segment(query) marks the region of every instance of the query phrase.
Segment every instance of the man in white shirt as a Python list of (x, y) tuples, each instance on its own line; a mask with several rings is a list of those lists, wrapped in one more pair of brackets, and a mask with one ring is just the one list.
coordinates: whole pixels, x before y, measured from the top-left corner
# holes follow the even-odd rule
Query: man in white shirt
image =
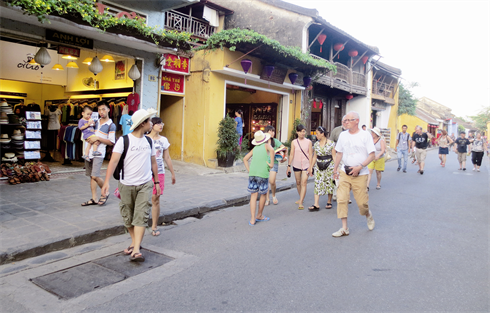
[[(359, 208), (360, 214), (366, 216), (368, 228), (370, 230), (374, 229), (374, 220), (369, 209), (367, 187), (368, 170), (367, 165), (374, 160), (375, 154), (375, 149), (372, 137), (368, 132), (359, 129), (359, 114), (356, 112), (349, 112), (343, 119), (343, 129), (349, 130), (341, 133), (337, 142), (335, 149), (337, 153), (336, 155), (334, 169), (334, 178), (339, 180), (339, 184), (337, 192), (337, 215), (342, 221), (342, 228), (331, 236), (338, 237), (349, 235), (349, 230), (347, 225), (348, 203), (351, 189)], [(340, 175), (337, 170), (341, 160), (343, 164)]]
[[(161, 194), (155, 148), (152, 139), (143, 135), (152, 129), (152, 124), (149, 117), (154, 114), (143, 109), (135, 112), (132, 117), (133, 126), (130, 129), (134, 131), (126, 136), (129, 140), (118, 186), (121, 198), (120, 211), (124, 221), (124, 224), (131, 236), (132, 242), (128, 248), (124, 250), (124, 254), (131, 255), (130, 261), (143, 262), (145, 259), (140, 250), (141, 245), (148, 222), (150, 211), (152, 205), (151, 201), (154, 184), (157, 192), (158, 197)], [(109, 181), (115, 170), (124, 151), (124, 135), (117, 142), (114, 148), (112, 156), (108, 166), (106, 176), (102, 190), (103, 194), (108, 194), (109, 190)], [(154, 183), (152, 181), (152, 175), (154, 179)]]

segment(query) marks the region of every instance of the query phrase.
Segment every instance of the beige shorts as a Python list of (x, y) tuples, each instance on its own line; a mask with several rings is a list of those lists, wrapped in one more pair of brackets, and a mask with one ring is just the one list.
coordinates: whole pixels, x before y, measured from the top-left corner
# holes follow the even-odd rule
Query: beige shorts
[(130, 228), (134, 226), (147, 227), (150, 212), (152, 205), (151, 199), (153, 188), (153, 181), (151, 180), (145, 184), (137, 186), (128, 186), (119, 182), (118, 186), (121, 198), (120, 207), (120, 212), (126, 228)]
[(467, 153), (465, 152), (466, 153), (462, 153), (458, 152), (457, 155), (458, 153), (458, 161), (459, 163), (466, 162)]
[(426, 149), (421, 149), (417, 148), (415, 153), (418, 165), (419, 163), (425, 162), (427, 151)]
[(104, 158), (100, 157), (94, 157), (90, 162), (86, 160), (85, 161), (86, 176), (93, 177), (100, 177), (100, 173)]

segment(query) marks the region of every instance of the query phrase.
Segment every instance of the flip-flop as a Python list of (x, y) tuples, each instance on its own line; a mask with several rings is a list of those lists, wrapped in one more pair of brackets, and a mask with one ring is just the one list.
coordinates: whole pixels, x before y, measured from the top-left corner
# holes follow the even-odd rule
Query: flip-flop
[(98, 204), (95, 200), (91, 199), (81, 204), (81, 206), (87, 206), (96, 205)]
[(298, 209), (301, 210), (305, 209), (304, 208), (304, 206), (303, 205), (299, 205)]
[(145, 260), (144, 256), (140, 253), (134, 253), (136, 254), (132, 255), (131, 254), (130, 261), (135, 262), (144, 262)]
[(160, 235), (160, 231), (157, 229), (153, 230), (152, 228), (152, 236), (159, 236)]
[(257, 224), (251, 224), (253, 223), (249, 222), (249, 226), (255, 226)]
[(263, 219), (256, 219), (256, 222), (263, 222), (271, 220), (270, 219), (268, 216), (267, 218), (264, 214)]
[(327, 203), (326, 207), (324, 208), (328, 209), (332, 209), (332, 203)]
[(265, 206), (269, 206), (270, 204), (270, 200), (268, 199), (267, 201), (266, 199)]
[(379, 190), (381, 189), (381, 186), (376, 186), (376, 189)]
[[(123, 253), (127, 255), (131, 255), (133, 251), (134, 247), (130, 246), (124, 250), (123, 249)], [(140, 244), (140, 249), (144, 249), (143, 248)]]
[(313, 205), (308, 208), (309, 212), (319, 211), (319, 207), (314, 205)]
[(277, 197), (273, 197), (273, 204), (276, 205), (278, 204), (278, 200)]
[(107, 201), (110, 195), (110, 192), (107, 196), (103, 197), (101, 196), (97, 204), (100, 206), (104, 205)]

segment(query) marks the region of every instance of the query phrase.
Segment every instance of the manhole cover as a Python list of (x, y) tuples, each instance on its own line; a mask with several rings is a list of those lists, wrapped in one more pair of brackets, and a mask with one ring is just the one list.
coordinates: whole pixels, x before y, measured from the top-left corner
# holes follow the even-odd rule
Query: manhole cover
[(119, 253), (111, 255), (69, 268), (41, 276), (31, 279), (34, 284), (58, 296), (63, 299), (71, 299), (101, 288), (114, 284), (128, 278), (142, 273), (160, 266), (173, 260), (171, 257), (144, 249), (141, 250), (145, 258), (145, 262), (129, 262), (129, 256)]

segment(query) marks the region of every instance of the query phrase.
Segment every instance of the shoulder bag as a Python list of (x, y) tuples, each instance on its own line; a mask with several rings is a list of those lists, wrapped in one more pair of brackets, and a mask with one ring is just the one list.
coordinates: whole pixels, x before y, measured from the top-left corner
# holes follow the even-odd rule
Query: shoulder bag
[[(297, 138), (297, 143), (300, 148), (300, 149), (307, 159), (309, 163), (309, 159), (305, 152), (303, 150), (300, 144), (298, 139)], [(312, 174), (314, 174), (314, 169), (312, 169)]]

